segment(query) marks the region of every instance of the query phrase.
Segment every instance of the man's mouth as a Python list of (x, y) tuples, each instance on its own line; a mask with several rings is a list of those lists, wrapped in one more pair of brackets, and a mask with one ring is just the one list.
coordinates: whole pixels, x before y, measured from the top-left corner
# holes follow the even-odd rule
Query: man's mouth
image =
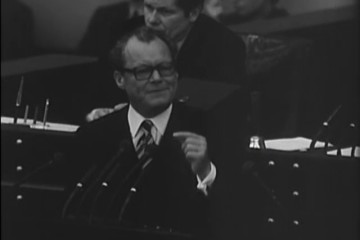
[(158, 89), (154, 89), (147, 91), (150, 93), (155, 93), (162, 92), (167, 90), (167, 88), (162, 88)]

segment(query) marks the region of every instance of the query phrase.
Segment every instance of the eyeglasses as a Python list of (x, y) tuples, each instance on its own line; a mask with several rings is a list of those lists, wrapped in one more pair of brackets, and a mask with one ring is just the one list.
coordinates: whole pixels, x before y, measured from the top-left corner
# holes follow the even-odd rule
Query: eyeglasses
[(128, 72), (133, 74), (135, 77), (137, 81), (142, 81), (149, 80), (153, 74), (155, 69), (156, 70), (157, 70), (161, 77), (167, 77), (172, 76), (175, 72), (175, 68), (173, 64), (171, 63), (164, 63), (154, 66), (143, 66), (131, 69), (123, 68), (122, 67), (122, 71)]

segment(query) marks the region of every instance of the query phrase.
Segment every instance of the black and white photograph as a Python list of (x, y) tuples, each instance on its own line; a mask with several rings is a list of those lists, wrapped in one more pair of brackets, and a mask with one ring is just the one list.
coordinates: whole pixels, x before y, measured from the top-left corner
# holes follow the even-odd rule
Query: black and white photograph
[(48, 0), (1, 0), (1, 238), (5, 240), (35, 239), (40, 240), (354, 240), (360, 239), (359, 222), (359, 167), (360, 161), (359, 120), (359, 4), (357, 0)]

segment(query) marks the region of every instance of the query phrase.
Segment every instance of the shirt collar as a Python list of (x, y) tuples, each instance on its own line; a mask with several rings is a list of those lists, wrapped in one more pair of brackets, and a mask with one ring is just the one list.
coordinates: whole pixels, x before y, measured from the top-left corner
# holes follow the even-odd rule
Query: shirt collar
[(168, 122), (169, 120), (172, 109), (172, 104), (164, 111), (156, 116), (152, 118), (145, 118), (133, 108), (130, 104), (128, 112), (128, 121), (130, 129), (131, 134), (133, 138), (135, 137), (137, 133), (142, 122), (147, 119), (152, 121), (158, 132), (163, 136)]

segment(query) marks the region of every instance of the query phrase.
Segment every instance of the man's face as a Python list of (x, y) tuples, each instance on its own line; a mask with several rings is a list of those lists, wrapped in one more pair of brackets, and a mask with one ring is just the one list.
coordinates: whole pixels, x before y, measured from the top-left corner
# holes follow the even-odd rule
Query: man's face
[[(115, 72), (115, 78), (119, 87), (125, 90), (133, 107), (141, 114), (146, 117), (152, 117), (164, 111), (170, 104), (174, 98), (177, 87), (178, 74), (175, 71), (171, 74), (165, 77), (160, 75), (159, 70), (154, 70), (148, 80), (140, 80), (135, 77), (133, 73), (129, 72), (122, 72), (124, 73)], [(172, 64), (172, 60), (170, 52), (166, 44), (161, 39), (156, 39), (148, 43), (140, 42), (137, 38), (133, 37), (129, 41), (126, 46), (124, 51), (124, 55), (126, 62), (124, 68), (129, 69), (140, 69), (146, 67), (152, 67), (161, 65)]]
[(197, 19), (199, 11), (195, 10), (188, 15), (190, 16), (186, 16), (183, 10), (176, 5), (176, 0), (144, 0), (144, 14), (146, 26), (155, 30), (165, 33), (168, 37), (174, 41), (178, 41), (182, 39), (186, 34), (189, 30), (193, 22)]

